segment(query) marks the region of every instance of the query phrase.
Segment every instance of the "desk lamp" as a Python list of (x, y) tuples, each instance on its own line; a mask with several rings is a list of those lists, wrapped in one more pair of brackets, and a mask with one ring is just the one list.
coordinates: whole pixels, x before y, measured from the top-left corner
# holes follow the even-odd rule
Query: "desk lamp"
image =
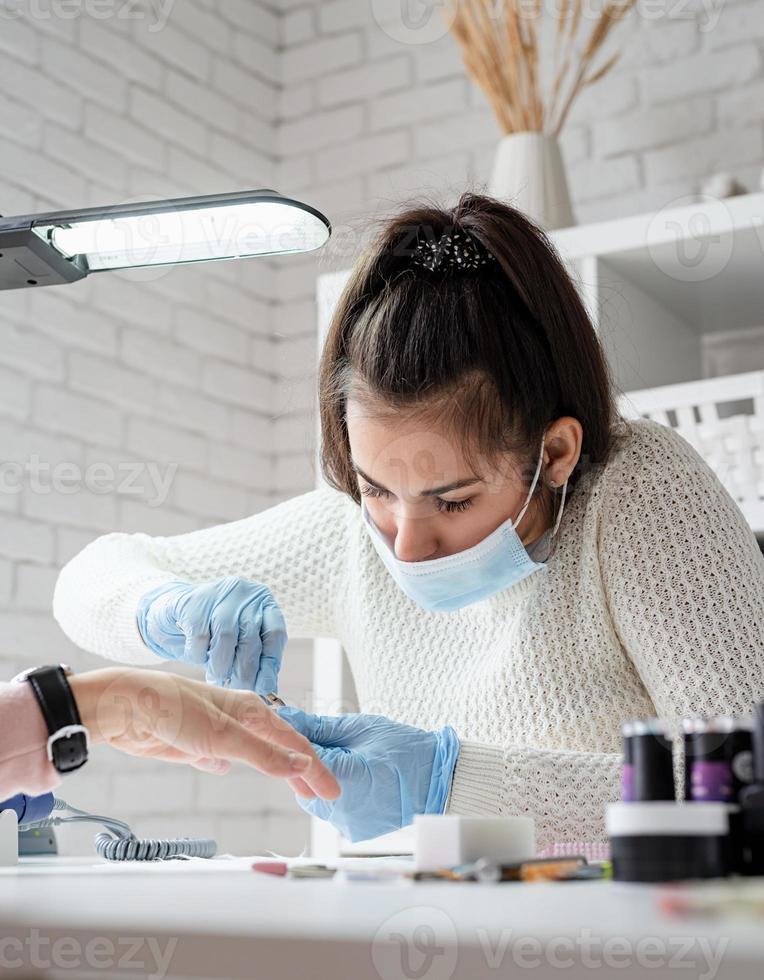
[(0, 289), (25, 288), (76, 282), (92, 273), (120, 269), (305, 252), (320, 248), (332, 234), (329, 220), (316, 209), (268, 188), (251, 191), (230, 193), (12, 217), (0, 217)]

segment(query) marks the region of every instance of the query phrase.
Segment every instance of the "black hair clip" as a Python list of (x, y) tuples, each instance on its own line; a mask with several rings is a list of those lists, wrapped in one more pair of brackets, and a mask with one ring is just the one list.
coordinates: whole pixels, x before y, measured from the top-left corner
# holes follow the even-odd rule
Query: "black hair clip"
[(469, 233), (457, 229), (452, 232), (443, 234), (438, 240), (420, 238), (411, 258), (412, 264), (421, 266), (431, 271), (446, 269), (467, 270), (474, 269), (496, 262), (495, 257)]

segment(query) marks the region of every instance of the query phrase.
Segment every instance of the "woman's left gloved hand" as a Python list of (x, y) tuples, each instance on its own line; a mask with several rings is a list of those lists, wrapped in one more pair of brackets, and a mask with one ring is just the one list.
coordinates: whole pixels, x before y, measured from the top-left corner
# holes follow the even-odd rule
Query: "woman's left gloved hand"
[(328, 821), (350, 841), (367, 840), (411, 824), (416, 814), (438, 814), (444, 811), (460, 746), (458, 736), (452, 727), (447, 726), (434, 733), (395, 722), (383, 716), (366, 714), (347, 714), (339, 716), (323, 716), (308, 714), (295, 707), (278, 708), (279, 714), (312, 743), (318, 756), (339, 782), (342, 791), (338, 799), (330, 801), (297, 797), (300, 806), (309, 813)]

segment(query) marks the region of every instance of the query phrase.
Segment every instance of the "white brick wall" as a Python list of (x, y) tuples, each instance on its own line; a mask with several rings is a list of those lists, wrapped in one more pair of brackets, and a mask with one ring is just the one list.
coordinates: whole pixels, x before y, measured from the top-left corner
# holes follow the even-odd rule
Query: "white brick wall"
[[(273, 337), (277, 271), (268, 261), (181, 269), (150, 275), (103, 274), (71, 286), (0, 294), (0, 459), (47, 467), (33, 488), (29, 474), (16, 487), (6, 466), (0, 502), (0, 677), (37, 662), (64, 659), (83, 669), (102, 666), (104, 661), (71, 647), (50, 617), (50, 603), (58, 567), (99, 533), (116, 529), (171, 534), (246, 515), (279, 500), (270, 416), (276, 379), (276, 341)], [(278, 151), (275, 126), (282, 18), (265, 3), (175, 0), (167, 26), (151, 32), (151, 20), (91, 16), (86, 3), (73, 19), (0, 18), (0, 156), (3, 174), (0, 207), (3, 214), (272, 185)], [(129, 759), (102, 747), (83, 771), (68, 779), (60, 792), (74, 803), (129, 818), (139, 832), (170, 835), (196, 833), (217, 836), (222, 848), (255, 851), (278, 846), (302, 848), (308, 821), (281, 786), (240, 768), (226, 782), (173, 766)], [(125, 487), (105, 494), (82, 488), (83, 475), (101, 470), (117, 482), (131, 464), (143, 467), (137, 494)], [(301, 698), (308, 669), (305, 644), (292, 644), (284, 688)], [(95, 828), (77, 828), (60, 834), (64, 850), (89, 852)], [(158, 508), (149, 467), (170, 480), (168, 499)], [(62, 492), (66, 478), (81, 482), (79, 492)], [(51, 490), (51, 470), (63, 483)], [(146, 16), (149, 4), (131, 5)]]
[[(448, 34), (426, 43), (396, 41), (395, 19), (401, 5), (349, 0), (173, 0), (166, 24), (156, 31), (156, 4), (131, 4), (136, 19), (116, 14), (126, 6), (115, 1), (111, 17), (88, 14), (86, 3), (75, 17), (6, 17), (0, 30), (0, 154), (3, 176), (1, 209), (4, 214), (269, 185), (324, 208), (336, 230), (331, 244), (317, 255), (176, 269), (158, 276), (103, 274), (73, 286), (0, 294), (0, 444), (8, 461), (110, 465), (114, 473), (134, 462), (174, 473), (164, 507), (152, 506), (155, 490), (147, 474), (140, 493), (40, 493), (29, 488), (0, 494), (0, 665), (5, 676), (31, 662), (65, 657), (81, 668), (102, 665), (63, 640), (48, 611), (56, 569), (97, 533), (114, 529), (169, 534), (239, 517), (313, 486), (316, 274), (352, 264), (369, 223), (403, 199), (426, 193), (451, 200), (465, 185), (484, 190), (499, 133), (482, 95), (464, 74), (458, 50)], [(644, 211), (684, 194), (712, 169), (730, 169), (755, 188), (764, 153), (764, 0), (731, 0), (708, 19), (702, 4), (686, 5), (672, 17), (642, 18), (635, 11), (617, 33), (622, 59), (604, 82), (587, 90), (574, 109), (561, 139), (577, 216), (582, 222)], [(72, 801), (130, 817), (139, 833), (213, 833), (227, 850), (299, 850), (307, 838), (306, 822), (283, 787), (239, 770), (226, 780), (116, 756), (104, 748), (65, 788)], [(288, 648), (283, 675), (286, 694), (299, 700), (309, 685), (309, 644), (295, 641)], [(91, 830), (76, 830), (63, 838), (70, 851), (90, 848)], [(733, 361), (714, 340), (708, 348), (709, 370)], [(762, 338), (755, 333), (740, 338), (748, 365)], [(372, 11), (385, 10), (383, 26)]]

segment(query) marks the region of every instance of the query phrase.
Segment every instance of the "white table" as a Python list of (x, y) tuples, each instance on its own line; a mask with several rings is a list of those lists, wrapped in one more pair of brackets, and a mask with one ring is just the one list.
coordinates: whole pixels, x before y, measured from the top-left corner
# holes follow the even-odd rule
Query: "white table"
[(603, 881), (551, 884), (470, 884), (281, 879), (250, 872), (247, 862), (118, 866), (60, 859), (55, 863), (0, 870), (0, 975), (49, 978), (122, 977), (187, 978), (194, 977), (386, 980), (478, 980), (508, 975), (538, 978), (618, 977), (759, 980), (764, 974), (764, 932), (761, 921), (676, 920), (662, 917), (655, 906), (656, 887)]

